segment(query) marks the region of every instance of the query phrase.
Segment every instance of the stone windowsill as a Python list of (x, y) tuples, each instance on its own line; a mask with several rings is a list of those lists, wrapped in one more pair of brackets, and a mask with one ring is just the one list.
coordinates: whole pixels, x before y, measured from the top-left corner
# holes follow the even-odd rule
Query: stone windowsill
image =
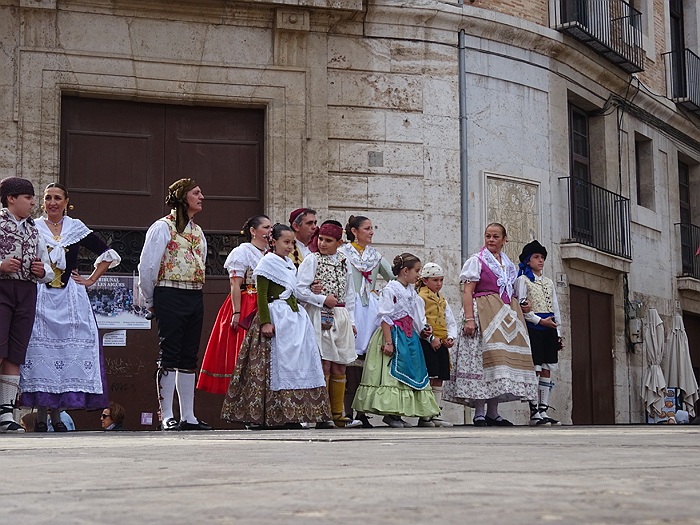
[(700, 279), (692, 277), (676, 277), (677, 287), (679, 291), (692, 294), (700, 297)]
[(611, 272), (616, 273), (629, 273), (632, 260), (609, 254), (583, 244), (574, 242), (570, 243), (563, 241), (560, 247), (561, 256), (563, 260), (578, 260), (598, 266), (605, 273)]

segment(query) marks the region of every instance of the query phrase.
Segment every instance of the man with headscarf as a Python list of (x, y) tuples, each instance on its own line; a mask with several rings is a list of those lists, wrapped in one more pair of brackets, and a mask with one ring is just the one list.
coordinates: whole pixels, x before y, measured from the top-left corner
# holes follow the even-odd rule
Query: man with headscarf
[[(193, 220), (194, 215), (202, 210), (203, 194), (194, 180), (183, 178), (169, 186), (166, 204), (171, 207), (171, 213), (152, 224), (147, 233), (139, 265), (139, 286), (147, 307), (156, 315), (160, 347), (157, 374), (157, 384), (162, 420), (163, 431), (184, 430), (212, 430), (210, 426), (194, 416), (194, 404), (195, 374), (204, 313), (202, 288), (205, 280), (205, 266), (207, 247), (203, 231)], [(173, 401), (175, 390), (177, 390), (180, 409), (179, 421), (173, 415)]]
[(290, 213), (289, 220), (290, 226), (294, 232), (296, 240), (294, 249), (290, 256), (297, 269), (304, 258), (310, 254), (312, 250), (309, 245), (314, 241), (318, 229), (317, 224), (317, 214), (315, 210), (308, 208), (298, 208)]

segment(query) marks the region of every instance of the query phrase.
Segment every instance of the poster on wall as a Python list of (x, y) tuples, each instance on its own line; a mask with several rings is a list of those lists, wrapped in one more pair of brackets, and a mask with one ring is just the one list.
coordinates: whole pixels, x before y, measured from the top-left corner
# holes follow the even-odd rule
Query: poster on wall
[(99, 329), (151, 329), (151, 321), (145, 318), (147, 311), (143, 304), (138, 287), (136, 276), (118, 276), (104, 275), (93, 285), (87, 288), (88, 295)]

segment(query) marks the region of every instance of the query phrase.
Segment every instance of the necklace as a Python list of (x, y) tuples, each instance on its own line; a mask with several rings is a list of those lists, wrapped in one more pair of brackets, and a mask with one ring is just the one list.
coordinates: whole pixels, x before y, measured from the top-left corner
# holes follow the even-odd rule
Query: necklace
[(54, 222), (50, 220), (47, 218), (46, 221), (55, 227), (56, 227), (62, 224), (64, 220), (64, 218), (61, 218), (60, 221), (56, 222)]

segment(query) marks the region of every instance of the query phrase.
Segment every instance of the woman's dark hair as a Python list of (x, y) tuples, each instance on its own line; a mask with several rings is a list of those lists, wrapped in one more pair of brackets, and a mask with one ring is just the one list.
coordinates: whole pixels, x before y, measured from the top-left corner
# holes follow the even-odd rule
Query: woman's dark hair
[[(67, 189), (62, 183), (53, 182), (48, 184), (44, 190), (45, 194), (47, 190), (54, 188), (58, 189), (62, 191), (64, 195), (64, 199), (67, 200), (69, 199), (69, 193)], [(68, 206), (63, 211), (63, 215), (67, 215)], [(73, 206), (71, 204), (70, 209), (73, 209)]]
[(55, 188), (59, 189), (60, 190), (64, 193), (64, 198), (67, 199), (69, 198), (69, 193), (67, 189), (63, 184), (55, 182), (52, 182), (47, 185), (44, 191), (45, 192), (50, 189)]
[(268, 216), (267, 217), (265, 214), (253, 216), (247, 219), (242, 228), (242, 232), (249, 243), (252, 239), (252, 236), (250, 232), (250, 228), (256, 229), (265, 219), (270, 220)]
[(366, 221), (371, 220), (367, 217), (363, 216), (357, 216), (351, 215), (345, 228), (346, 238), (347, 236), (348, 241), (352, 242), (355, 240), (355, 236), (352, 232), (353, 228), (357, 230)]
[(111, 400), (108, 406), (110, 412), (110, 416), (115, 424), (122, 424), (124, 420), (125, 416), (125, 410), (123, 406)]
[(416, 264), (420, 264), (420, 259), (414, 255), (406, 252), (396, 256), (393, 260), (392, 265), (392, 273), (397, 277), (403, 268), (412, 269)]
[(506, 229), (501, 223), (495, 222), (491, 222), (493, 223), (489, 223), (486, 227), (485, 230), (489, 228), (490, 227), (497, 227), (501, 229), (503, 236), (503, 237), (507, 237), (507, 234)]
[(270, 250), (274, 252), (274, 241), (279, 239), (284, 231), (288, 231), (294, 234), (293, 230), (290, 226), (281, 223), (277, 223), (273, 225), (268, 241), (270, 248)]

